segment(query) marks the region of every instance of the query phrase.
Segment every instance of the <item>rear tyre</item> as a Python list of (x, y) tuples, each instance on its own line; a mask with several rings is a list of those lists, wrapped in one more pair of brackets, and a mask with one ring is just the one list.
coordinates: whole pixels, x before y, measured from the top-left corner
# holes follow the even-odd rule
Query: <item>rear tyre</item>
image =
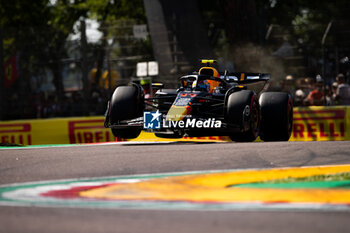
[(290, 95), (286, 93), (278, 92), (267, 92), (262, 94), (259, 100), (261, 111), (262, 120), (261, 125), (261, 129), (260, 138), (265, 141), (288, 141), (291, 135), (293, 123), (293, 103)]
[(250, 142), (254, 141), (257, 137), (259, 132), (260, 124), (260, 110), (257, 95), (253, 91), (247, 90), (243, 90), (241, 91), (232, 93), (228, 98), (227, 104), (226, 121), (230, 124), (239, 126), (242, 132), (233, 133), (229, 136), (232, 141), (243, 142)]
[[(142, 96), (139, 91), (135, 86), (121, 86), (117, 87), (113, 94), (110, 106), (110, 122), (113, 126), (113, 124), (118, 124), (119, 121), (133, 119), (142, 116), (143, 108), (143, 100)], [(111, 129), (114, 136), (119, 138), (130, 139), (138, 137), (141, 132), (141, 128), (128, 128), (124, 129)]]

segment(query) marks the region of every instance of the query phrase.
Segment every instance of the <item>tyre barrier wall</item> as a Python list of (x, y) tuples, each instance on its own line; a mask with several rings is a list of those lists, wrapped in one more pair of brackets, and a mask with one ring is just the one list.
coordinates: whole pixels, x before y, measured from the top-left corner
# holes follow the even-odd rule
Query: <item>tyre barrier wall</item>
[[(100, 116), (96, 117), (83, 117), (40, 119), (32, 120), (0, 121), (0, 142), (3, 145), (19, 144), (24, 145), (64, 144), (96, 143), (118, 141), (123, 141), (114, 137), (109, 129), (104, 128), (104, 117)], [(294, 108), (294, 122), (292, 135), (289, 141), (318, 141), (341, 140), (350, 140), (350, 107), (338, 106), (332, 107), (310, 107)], [(185, 141), (189, 140), (202, 141), (231, 141), (228, 137), (211, 136), (213, 137), (186, 137), (180, 140)], [(154, 134), (142, 132), (136, 141), (173, 141), (176, 139), (165, 139), (157, 138)]]

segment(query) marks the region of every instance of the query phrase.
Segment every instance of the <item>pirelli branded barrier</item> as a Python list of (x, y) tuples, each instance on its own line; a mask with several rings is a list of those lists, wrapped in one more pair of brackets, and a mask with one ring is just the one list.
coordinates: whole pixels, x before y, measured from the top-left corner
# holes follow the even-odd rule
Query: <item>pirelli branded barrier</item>
[(103, 117), (81, 117), (77, 118), (58, 118), (34, 120), (20, 120), (16, 121), (0, 122), (0, 142), (5, 143), (10, 143), (28, 145), (58, 144), (88, 143), (113, 141), (115, 140), (110, 130), (104, 128), (103, 123)]
[(346, 140), (350, 140), (350, 107), (339, 106), (329, 107), (318, 107), (313, 107), (305, 108), (294, 108), (294, 117), (292, 137), (291, 136), (290, 141), (319, 141)]
[[(104, 117), (97, 117), (62, 118), (60, 118), (33, 120), (28, 120), (6, 121), (0, 122), (0, 143), (7, 144), (35, 145), (54, 144), (96, 143), (118, 141), (123, 141), (123, 139), (115, 138), (110, 129), (104, 128)], [(157, 138), (154, 134), (142, 132), (140, 136), (133, 140), (146, 141), (174, 141), (170, 140)], [(228, 140), (228, 137), (223, 137), (214, 136), (210, 137), (185, 138), (180, 140), (192, 140), (209, 141)]]
[[(120, 141), (120, 139), (114, 137), (109, 129), (103, 127), (104, 117), (100, 117), (59, 118), (32, 120), (4, 121), (0, 122), (0, 143), (9, 144), (35, 145), (52, 144), (98, 143), (103, 142)], [(350, 140), (350, 107), (337, 106), (335, 107), (322, 107), (294, 108), (294, 119), (293, 132), (290, 141), (313, 141), (342, 140)], [(174, 139), (161, 139), (156, 137), (150, 133), (143, 133), (135, 140), (144, 141), (168, 141)], [(182, 140), (217, 141), (229, 141), (228, 137), (223, 137), (213, 136), (211, 137), (183, 138)]]

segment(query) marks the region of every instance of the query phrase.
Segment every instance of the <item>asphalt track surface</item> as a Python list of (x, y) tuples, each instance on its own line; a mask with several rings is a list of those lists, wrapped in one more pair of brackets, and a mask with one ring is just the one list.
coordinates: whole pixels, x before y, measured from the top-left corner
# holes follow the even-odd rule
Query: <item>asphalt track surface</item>
[[(106, 145), (44, 148), (14, 149), (6, 149), (0, 150), (0, 185), (13, 183), (91, 177), (143, 174), (170, 172), (228, 169), (292, 167), (319, 165), (350, 164), (350, 142), (280, 142), (264, 143), (204, 143), (196, 144), (190, 143), (151, 145)], [(148, 233), (163, 232), (259, 232), (333, 232), (350, 232), (350, 211), (309, 211), (265, 210), (197, 211), (165, 210), (90, 209), (86, 208), (17, 207), (0, 206), (0, 232), (93, 232), (144, 232)]]

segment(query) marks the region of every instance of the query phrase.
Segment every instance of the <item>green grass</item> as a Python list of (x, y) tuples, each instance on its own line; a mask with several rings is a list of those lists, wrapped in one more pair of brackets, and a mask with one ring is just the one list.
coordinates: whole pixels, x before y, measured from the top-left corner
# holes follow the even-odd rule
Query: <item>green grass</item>
[(261, 182), (243, 184), (235, 185), (230, 186), (230, 188), (236, 188), (234, 187), (245, 188), (270, 188), (289, 189), (293, 189), (297, 188), (301, 189), (314, 188), (343, 188), (347, 189), (350, 188), (350, 172), (342, 173), (323, 175), (310, 176), (306, 177), (298, 178), (289, 177), (284, 179), (272, 180)]

